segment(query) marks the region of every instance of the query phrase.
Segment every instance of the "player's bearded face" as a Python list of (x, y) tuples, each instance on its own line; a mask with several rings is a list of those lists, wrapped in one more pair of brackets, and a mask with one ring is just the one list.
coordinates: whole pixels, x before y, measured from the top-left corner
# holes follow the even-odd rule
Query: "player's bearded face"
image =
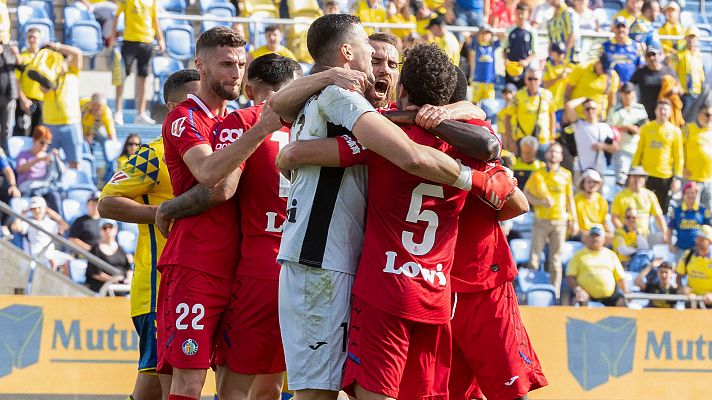
[(366, 91), (366, 98), (376, 107), (386, 107), (392, 98), (394, 93), (396, 82), (398, 82), (400, 73), (398, 68), (399, 56), (397, 49), (393, 45), (383, 42), (373, 41), (371, 44), (375, 51), (372, 57), (372, 67), (375, 80)]
[(209, 88), (217, 95), (221, 98), (227, 100), (233, 100), (239, 97), (241, 82), (245, 72), (246, 56), (244, 47), (237, 48), (219, 47), (203, 62), (205, 66), (206, 80)]

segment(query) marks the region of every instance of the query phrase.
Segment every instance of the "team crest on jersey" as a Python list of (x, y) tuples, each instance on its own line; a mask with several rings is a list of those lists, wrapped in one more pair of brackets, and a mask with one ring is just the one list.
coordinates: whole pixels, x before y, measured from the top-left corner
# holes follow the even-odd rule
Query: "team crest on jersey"
[(184, 124), (187, 117), (183, 117), (176, 119), (172, 124), (171, 129), (171, 133), (173, 136), (180, 137), (185, 129)]
[(122, 181), (123, 181), (130, 178), (129, 177), (126, 173), (122, 171), (119, 171), (113, 175), (109, 183), (113, 184), (117, 184)]
[(186, 355), (191, 356), (195, 355), (196, 354), (198, 350), (198, 346), (197, 342), (192, 339), (188, 339), (183, 342), (182, 346), (182, 350)]

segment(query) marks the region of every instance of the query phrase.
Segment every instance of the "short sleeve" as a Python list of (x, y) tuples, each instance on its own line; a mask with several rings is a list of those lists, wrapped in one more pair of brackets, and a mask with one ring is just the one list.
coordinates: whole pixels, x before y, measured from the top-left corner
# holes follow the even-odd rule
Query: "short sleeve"
[(342, 135), (336, 137), (338, 144), (340, 161), (341, 167), (349, 167), (355, 165), (364, 163), (370, 151), (361, 145), (356, 138), (350, 135)]
[(613, 275), (616, 282), (622, 279), (625, 274), (623, 267), (618, 257), (613, 251), (609, 251), (610, 256), (612, 260), (613, 268)]
[(691, 251), (692, 250), (687, 250), (683, 255), (678, 262), (676, 269), (676, 274), (680, 275), (684, 275), (686, 274), (685, 261), (687, 260), (689, 251)]
[(620, 196), (615, 196), (611, 206), (611, 214), (614, 215), (619, 215), (619, 217), (622, 213)]
[(577, 276), (580, 263), (580, 257), (581, 253), (579, 252), (573, 257), (567, 266), (566, 276)]
[(324, 115), (329, 122), (342, 126), (351, 131), (357, 120), (364, 114), (368, 112), (375, 111), (375, 108), (361, 95), (355, 92), (348, 91), (337, 86), (331, 85), (322, 91), (317, 98), (318, 107), (322, 115)]
[(573, 70), (568, 76), (568, 85), (571, 86), (575, 86), (578, 82), (581, 77), (584, 67), (580, 65), (573, 69)]
[(659, 202), (657, 198), (653, 192), (649, 192), (647, 193), (650, 199), (651, 204), (651, 208), (650, 212), (651, 216), (658, 216), (663, 215), (663, 213)]
[(112, 177), (104, 187), (100, 195), (100, 199), (110, 196), (117, 196), (135, 199), (152, 191), (158, 183), (158, 172), (163, 161), (159, 158), (155, 150), (148, 144), (143, 144), (121, 167)]
[(125, 12), (126, 8), (126, 0), (121, 0), (120, 2), (119, 0), (115, 13), (115, 15), (119, 15), (121, 13)]
[(197, 126), (199, 115), (198, 117), (199, 110), (180, 106), (167, 116), (163, 126), (164, 134), (163, 133), (164, 141), (174, 147), (182, 158), (186, 151), (197, 145), (206, 144), (212, 148), (212, 144), (209, 138), (205, 132), (201, 134)]

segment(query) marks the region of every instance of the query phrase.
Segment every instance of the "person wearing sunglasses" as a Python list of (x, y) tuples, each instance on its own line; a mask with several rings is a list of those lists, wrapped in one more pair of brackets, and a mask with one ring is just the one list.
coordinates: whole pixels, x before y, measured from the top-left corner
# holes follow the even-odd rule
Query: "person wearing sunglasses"
[(48, 207), (57, 212), (61, 213), (61, 198), (56, 186), (59, 179), (59, 172), (65, 168), (58, 155), (58, 150), (49, 148), (52, 143), (53, 137), (52, 133), (45, 125), (39, 125), (34, 129), (32, 147), (28, 150), (21, 151), (16, 158), (17, 185), (23, 196), (41, 196), (46, 200)]
[(130, 134), (125, 141), (123, 148), (121, 153), (117, 159), (117, 167), (120, 169), (129, 158), (141, 145), (141, 139), (139, 135), (135, 134)]
[(638, 229), (637, 222), (639, 217), (638, 212), (635, 208), (629, 208), (625, 211), (623, 227), (616, 229), (613, 242), (613, 250), (615, 251), (624, 267), (628, 267), (629, 263), (634, 255), (639, 252), (647, 250), (651, 248), (646, 233), (642, 232)]
[[(617, 145), (614, 140), (614, 134), (610, 126), (606, 122), (599, 119), (602, 111), (599, 103), (591, 98), (577, 98), (566, 103), (563, 124), (569, 126), (564, 128), (565, 132), (572, 132), (574, 146), (569, 146), (570, 150), (576, 150), (572, 155), (576, 156), (573, 166), (575, 181), (577, 181), (582, 172), (590, 168), (600, 171), (606, 170), (607, 162), (605, 153), (611, 154), (617, 151)], [(575, 110), (581, 106), (583, 110), (583, 118), (578, 118)], [(561, 135), (568, 137), (572, 135)]]
[(690, 122), (683, 127), (683, 148), (684, 158), (683, 177), (686, 184), (689, 182), (695, 182), (699, 191), (699, 203), (707, 209), (712, 211), (712, 154), (709, 150), (712, 146), (712, 105), (706, 104), (701, 107), (698, 112), (696, 121)]
[(526, 136), (535, 136), (539, 141), (538, 157), (541, 159), (555, 136), (556, 121), (554, 99), (552, 93), (547, 89), (540, 87), (542, 80), (542, 72), (530, 66), (525, 73), (525, 87), (519, 90), (514, 97), (512, 105), (514, 109), (514, 116), (511, 121), (512, 125), (512, 139), (517, 143)]

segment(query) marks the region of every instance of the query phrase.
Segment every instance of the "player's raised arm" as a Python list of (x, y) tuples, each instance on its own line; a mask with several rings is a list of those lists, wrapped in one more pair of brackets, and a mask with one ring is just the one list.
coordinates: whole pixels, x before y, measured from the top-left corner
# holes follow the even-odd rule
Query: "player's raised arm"
[(321, 72), (311, 74), (311, 75), (296, 80), (270, 97), (268, 104), (284, 121), (291, 122), (295, 120), (297, 115), (309, 98), (330, 85), (336, 85), (345, 89), (363, 93), (366, 83), (366, 75), (364, 72), (337, 67), (333, 67)]

